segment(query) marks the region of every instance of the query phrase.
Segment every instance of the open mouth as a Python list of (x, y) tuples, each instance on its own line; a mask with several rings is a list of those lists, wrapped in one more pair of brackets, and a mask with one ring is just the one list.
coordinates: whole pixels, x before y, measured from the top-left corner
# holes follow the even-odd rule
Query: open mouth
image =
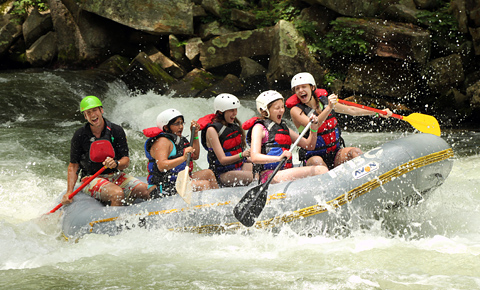
[(303, 101), (307, 101), (308, 95), (309, 94), (303, 93), (305, 94), (300, 94), (299, 98)]

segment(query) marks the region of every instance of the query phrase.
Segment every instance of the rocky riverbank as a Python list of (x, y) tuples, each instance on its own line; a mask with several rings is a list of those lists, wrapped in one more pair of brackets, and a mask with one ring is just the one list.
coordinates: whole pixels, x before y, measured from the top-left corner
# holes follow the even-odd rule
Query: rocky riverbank
[(222, 92), (229, 92), (241, 97), (253, 97), (265, 89), (277, 89), (287, 96), (291, 94), (289, 82), (293, 75), (302, 71), (309, 71), (314, 75), (320, 87), (371, 106), (390, 107), (402, 114), (418, 112), (434, 115), (444, 127), (466, 126), (480, 130), (480, 0), (454, 0), (450, 2), (434, 0), (377, 0), (357, 1), (337, 0), (280, 1), (212, 0), (133, 0), (127, 1), (107, 0), (36, 0), (47, 5), (45, 10), (24, 7), (25, 13), (15, 13), (15, 4), (26, 1), (0, 0), (0, 70), (36, 68), (94, 69), (123, 79), (132, 90), (146, 91), (151, 90), (180, 97), (211, 97)]

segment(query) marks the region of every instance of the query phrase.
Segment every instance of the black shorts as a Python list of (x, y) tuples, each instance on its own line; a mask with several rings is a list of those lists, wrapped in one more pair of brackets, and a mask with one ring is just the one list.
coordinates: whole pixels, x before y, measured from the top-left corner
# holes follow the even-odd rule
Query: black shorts
[[(329, 170), (332, 170), (335, 166), (335, 159), (338, 152), (341, 148), (338, 148), (338, 149), (332, 152), (328, 152), (327, 154), (321, 155), (317, 155), (320, 157), (321, 157), (327, 166)], [(307, 162), (306, 154), (306, 150), (302, 148), (299, 151), (299, 159), (302, 163), (303, 166), (305, 166)], [(316, 154), (309, 157), (317, 156)]]

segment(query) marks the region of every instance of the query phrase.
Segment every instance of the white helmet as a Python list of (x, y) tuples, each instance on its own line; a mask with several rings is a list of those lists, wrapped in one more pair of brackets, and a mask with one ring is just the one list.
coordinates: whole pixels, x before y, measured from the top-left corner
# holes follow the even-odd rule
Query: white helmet
[(315, 79), (314, 78), (311, 74), (306, 72), (301, 72), (303, 73), (299, 73), (294, 76), (291, 81), (291, 89), (293, 89), (298, 85), (307, 84), (314, 85), (312, 86), (316, 87)]
[(181, 112), (177, 110), (172, 108), (173, 109), (168, 109), (160, 113), (157, 117), (156, 121), (157, 127), (163, 130), (163, 127), (169, 123), (172, 119), (176, 119), (178, 117), (183, 116)]
[(262, 92), (256, 99), (256, 104), (257, 110), (261, 115), (262, 113), (261, 109), (262, 110), (267, 112), (267, 117), (269, 117), (268, 105), (273, 102), (279, 99), (284, 99), (282, 95), (278, 92), (274, 90), (270, 90), (268, 91)]
[(231, 94), (226, 93), (222, 93), (217, 96), (214, 101), (214, 108), (215, 112), (220, 111), (220, 112), (224, 112), (231, 109), (236, 109), (240, 107), (240, 103), (239, 99), (235, 96)]

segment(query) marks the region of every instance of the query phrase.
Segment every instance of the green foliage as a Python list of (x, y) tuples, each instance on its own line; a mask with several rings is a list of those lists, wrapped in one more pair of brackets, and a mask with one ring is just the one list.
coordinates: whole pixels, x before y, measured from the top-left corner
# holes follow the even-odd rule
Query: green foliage
[(341, 80), (341, 81), (345, 80), (346, 76), (347, 75), (338, 72), (334, 72), (328, 71), (324, 76), (323, 84), (325, 88), (330, 88), (331, 85), (337, 80)]
[(13, 9), (11, 13), (11, 14), (24, 15), (32, 8), (36, 8), (40, 11), (44, 11), (48, 10), (48, 1), (46, 0), (16, 0), (13, 4)]
[(441, 42), (446, 39), (452, 41), (460, 41), (463, 39), (463, 35), (458, 31), (458, 24), (456, 18), (451, 14), (449, 2), (444, 2), (442, 7), (436, 11), (420, 10), (416, 15), (420, 23), (427, 26), (432, 33), (432, 40), (434, 41)]
[(265, 1), (260, 1), (259, 5), (256, 9), (252, 11), (255, 15), (260, 27), (266, 27), (275, 25), (279, 20), (293, 21), (294, 18), (300, 14), (300, 9), (295, 5), (295, 1), (291, 0), (284, 0), (280, 1), (276, 0), (263, 0)]
[(181, 41), (176, 44), (176, 47), (179, 47), (186, 46), (187, 42), (186, 39), (185, 41)]
[(295, 17), (300, 14), (300, 10), (297, 6), (295, 0), (262, 0), (260, 1), (256, 1), (256, 4), (252, 3), (249, 7), (244, 7), (232, 2), (228, 1), (223, 2), (220, 12), (220, 18), (210, 15), (206, 17), (202, 17), (201, 22), (204, 23), (209, 23), (215, 21), (219, 21), (222, 25), (229, 26), (233, 26), (231, 19), (231, 9), (237, 9), (247, 11), (254, 14), (258, 22), (254, 24), (259, 28), (264, 27), (273, 26), (280, 20), (293, 21)]
[(317, 52), (323, 53), (328, 58), (332, 57), (335, 53), (352, 56), (363, 55), (367, 53), (369, 49), (369, 43), (362, 38), (362, 36), (366, 31), (359, 29), (357, 25), (346, 24), (344, 21), (335, 20), (330, 23), (334, 27), (318, 42), (311, 44), (310, 49)]
[(304, 36), (307, 42), (307, 48), (308, 46), (310, 52), (314, 54), (319, 52), (320, 48), (321, 49), (317, 43), (318, 39), (320, 38), (317, 34), (317, 29), (314, 22), (310, 21), (302, 20), (298, 18), (294, 19), (294, 24), (297, 30), (298, 31)]

